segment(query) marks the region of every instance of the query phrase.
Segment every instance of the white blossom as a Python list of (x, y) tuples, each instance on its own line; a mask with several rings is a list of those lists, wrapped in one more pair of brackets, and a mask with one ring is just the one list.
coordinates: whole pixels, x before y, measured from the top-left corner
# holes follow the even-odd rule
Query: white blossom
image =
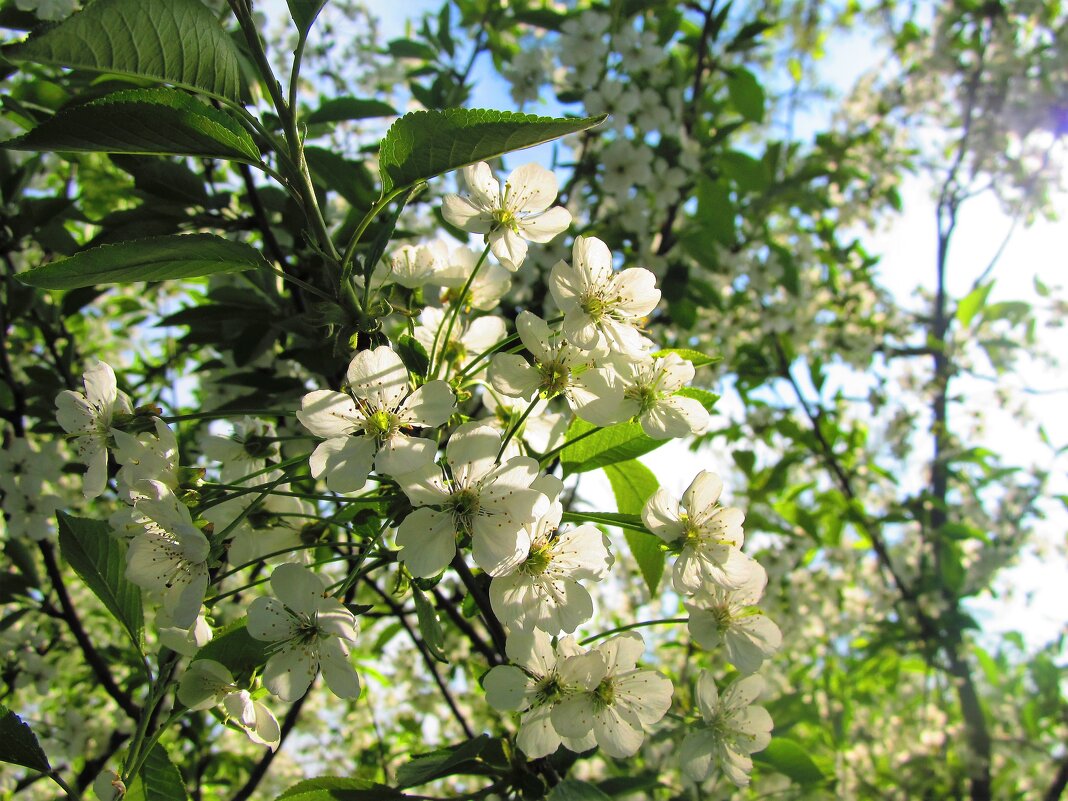
[(744, 514), (739, 508), (718, 506), (717, 502), (722, 490), (722, 480), (712, 472), (700, 471), (685, 492), (681, 503), (661, 486), (647, 501), (641, 514), (648, 530), (679, 551), (673, 573), (673, 585), (678, 593), (693, 594), (710, 582), (728, 589), (736, 589), (751, 581), (754, 573), (763, 571), (758, 564), (740, 550), (744, 537), (742, 526)]
[(327, 439), (316, 447), (309, 460), (312, 475), (317, 478), (325, 476), (328, 488), (336, 492), (353, 492), (364, 485), (372, 466), (380, 473), (395, 475), (410, 471), (433, 458), (435, 442), (405, 433), (413, 427), (435, 427), (444, 424), (454, 411), (455, 401), (452, 391), (444, 381), (430, 381), (412, 391), (404, 363), (389, 347), (382, 346), (357, 353), (348, 366), (347, 383), (352, 395), (328, 390), (316, 390), (304, 396), (297, 418), (313, 434)]
[(570, 636), (562, 637), (554, 650), (549, 634), (536, 629), (531, 631), (515, 631), (507, 637), (506, 652), (512, 664), (497, 666), (489, 671), (483, 681), (488, 703), (500, 711), (522, 711), (517, 741), (518, 746), (531, 760), (555, 753), (561, 744), (576, 752), (587, 750), (595, 745), (592, 732), (579, 737), (562, 737), (552, 722), (552, 711), (559, 702), (571, 694), (592, 690), (605, 672), (603, 656), (597, 651), (583, 652)]
[(683, 771), (696, 781), (703, 781), (712, 775), (715, 769), (722, 771), (729, 781), (740, 787), (748, 786), (753, 765), (749, 754), (765, 749), (771, 740), (772, 720), (765, 708), (750, 705), (764, 690), (764, 680), (758, 674), (735, 680), (720, 697), (714, 678), (705, 670), (698, 679), (696, 691), (697, 704), (707, 727), (688, 734), (681, 744), (680, 757)]
[(645, 433), (655, 439), (665, 439), (702, 433), (708, 426), (709, 414), (700, 401), (676, 393), (693, 379), (695, 372), (692, 364), (675, 353), (668, 353), (663, 358), (618, 358), (613, 361), (624, 384), (622, 409), (626, 416), (637, 417)]
[(660, 300), (660, 291), (655, 288), (655, 275), (642, 268), (629, 268), (617, 273), (613, 269), (611, 252), (602, 241), (593, 237), (577, 237), (573, 247), (574, 267), (561, 260), (552, 268), (549, 284), (553, 297), (564, 315), (562, 330), (568, 341), (579, 349), (590, 350), (606, 345), (616, 351), (639, 356), (646, 350), (647, 341), (638, 330), (642, 318), (653, 310)]
[(528, 398), (537, 393), (548, 400), (562, 394), (576, 415), (596, 425), (605, 426), (618, 422), (626, 416), (621, 407), (623, 396), (622, 388), (610, 369), (594, 367), (599, 357), (602, 361), (608, 351), (584, 351), (568, 343), (558, 331), (552, 331), (544, 320), (528, 311), (519, 313), (516, 324), (521, 341), (534, 358), (533, 365), (517, 354), (496, 354), (492, 359), (489, 374), (490, 382), (497, 391), (511, 397)]
[(58, 424), (72, 437), (79, 457), (87, 466), (82, 493), (87, 498), (97, 497), (103, 492), (107, 481), (107, 450), (115, 416), (133, 413), (127, 396), (118, 390), (114, 371), (107, 363), (100, 362), (85, 372), (83, 376), (84, 394), (69, 390), (61, 391), (56, 399)]
[(523, 562), (510, 572), (493, 577), (490, 587), (490, 598), (493, 609), (499, 619), (510, 627), (524, 628), (535, 627), (552, 634), (571, 632), (593, 615), (593, 604), (589, 592), (582, 586), (581, 581), (599, 581), (604, 578), (613, 561), (609, 550), (607, 537), (594, 525), (586, 524), (560, 531), (563, 506), (555, 501), (532, 528), (531, 546)]
[(164, 483), (147, 479), (138, 488), (138, 495), (134, 501), (134, 509), (141, 517), (143, 531), (133, 538), (127, 551), (126, 578), (146, 590), (160, 594), (164, 610), (169, 614), (175, 626), (185, 629), (194, 624), (206, 591), (208, 581), (207, 560), (210, 548), (206, 537), (193, 523), (189, 510)]
[(414, 329), (413, 335), (429, 354), (434, 354), (437, 363), (448, 362), (458, 369), (466, 367), (470, 361), (485, 351), (498, 344), (507, 336), (506, 324), (501, 317), (491, 315), (479, 317), (470, 321), (457, 318), (449, 331), (448, 315), (444, 309), (426, 306), (419, 316), (420, 325)]
[(603, 656), (603, 669), (593, 687), (570, 695), (554, 707), (551, 713), (552, 726), (564, 737), (583, 738), (592, 732), (598, 746), (609, 756), (623, 758), (634, 754), (643, 743), (646, 727), (660, 720), (670, 707), (673, 688), (669, 680), (657, 672), (636, 668), (637, 661), (644, 651), (644, 641), (637, 633), (627, 632), (604, 641), (592, 649)]
[(481, 311), (492, 311), (512, 284), (512, 274), (501, 265), (493, 263), (483, 264), (472, 280), (465, 296), (461, 298), (460, 292), (471, 276), (478, 262), (478, 255), (469, 247), (461, 245), (450, 251), (444, 267), (433, 276), (430, 283), (442, 287), (441, 301), (451, 305), (460, 304), (463, 310), (473, 309)]
[(275, 717), (265, 705), (253, 699), (249, 691), (238, 686), (229, 670), (219, 662), (208, 659), (193, 660), (181, 679), (177, 692), (178, 700), (192, 710), (204, 710), (221, 704), (227, 717), (244, 730), (251, 740), (275, 750), (280, 742), (280, 729)]
[(693, 639), (703, 648), (710, 651), (725, 647), (727, 661), (744, 674), (754, 673), (781, 645), (782, 635), (779, 627), (756, 606), (767, 580), (767, 574), (762, 569), (753, 573), (749, 581), (737, 590), (728, 590), (712, 583), (704, 588), (690, 601), (684, 602), (689, 614), (688, 628)]
[(525, 260), (528, 242), (547, 243), (570, 226), (571, 214), (560, 206), (550, 208), (558, 193), (557, 179), (552, 172), (534, 163), (519, 167), (510, 174), (502, 191), (488, 164), (481, 162), (463, 169), (462, 173), (469, 195), (447, 194), (443, 200), (442, 213), (449, 223), (469, 232), (485, 234), (492, 252), (504, 267), (514, 272)]
[(305, 694), (317, 672), (321, 669), (327, 685), (334, 694), (342, 698), (357, 698), (360, 692), (359, 679), (349, 660), (348, 642), (356, 642), (358, 630), (354, 616), (340, 601), (327, 595), (324, 584), (319, 576), (303, 566), (295, 564), (283, 564), (273, 571), (270, 582), (275, 596), (254, 599), (248, 610), (248, 632), (254, 638), (274, 644), (263, 674), (264, 685), (274, 694), (287, 701), (294, 701)]
[(200, 446), (205, 457), (221, 463), (220, 475), (224, 483), (244, 483), (251, 474), (260, 473), (256, 478), (256, 484), (265, 481), (261, 472), (267, 467), (267, 459), (277, 459), (279, 450), (278, 444), (274, 439), (276, 433), (273, 424), (246, 416), (232, 425), (232, 432), (226, 436), (208, 434), (201, 439)]
[(401, 548), (400, 558), (412, 574), (419, 577), (433, 576), (447, 565), (456, 554), (456, 536), (470, 537), (474, 561), (489, 574), (498, 575), (518, 565), (530, 550), (531, 540), (527, 526), (548, 510), (549, 502), (545, 495), (531, 487), (539, 472), (538, 462), (530, 457), (517, 456), (498, 463), (496, 459), (502, 443), (501, 433), (477, 421), (458, 426), (446, 446), (447, 470), (434, 463), (398, 477), (398, 483), (416, 509), (405, 518), (398, 530), (397, 543)]

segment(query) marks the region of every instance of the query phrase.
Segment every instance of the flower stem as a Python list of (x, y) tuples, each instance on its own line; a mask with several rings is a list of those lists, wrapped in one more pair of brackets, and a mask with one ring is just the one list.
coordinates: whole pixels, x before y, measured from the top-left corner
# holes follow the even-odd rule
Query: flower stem
[(660, 619), (641, 621), (613, 628), (599, 633), (583, 639), (579, 644), (583, 646), (600, 639), (619, 633), (643, 627), (684, 623), (688, 623), (690, 618), (668, 618), (664, 619)]
[(523, 425), (538, 403), (540, 399), (536, 394), (535, 396), (523, 413), (508, 430), (503, 440), (494, 463), (499, 463), (509, 442)]
[[(432, 378), (436, 378), (444, 361), (445, 350), (447, 350), (455, 323), (472, 284), (490, 252), (490, 246), (488, 242), (461, 291), (458, 301), (450, 307), (448, 321), (436, 332), (429, 357), (431, 367), (427, 373)], [(440, 352), (438, 352), (438, 346), (443, 326), (445, 333), (444, 340), (441, 344)], [(435, 365), (435, 352), (439, 354)]]
[(566, 441), (558, 447), (552, 449), (543, 455), (538, 462), (543, 466), (549, 462), (561, 452), (568, 447), (602, 430), (604, 427), (598, 426), (575, 437)]

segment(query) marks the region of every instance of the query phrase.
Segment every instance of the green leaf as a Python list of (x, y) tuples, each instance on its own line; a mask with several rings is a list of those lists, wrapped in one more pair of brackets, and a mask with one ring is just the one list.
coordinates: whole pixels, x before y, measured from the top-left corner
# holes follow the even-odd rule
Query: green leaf
[(743, 192), (752, 193), (763, 192), (767, 188), (769, 181), (767, 170), (763, 162), (741, 151), (728, 151), (721, 155), (719, 165), (725, 175), (732, 179)]
[(65, 259), (50, 263), (18, 275), (19, 280), (28, 285), (46, 289), (70, 289), (109, 283), (123, 283), (200, 277), (222, 272), (231, 272), (268, 266), (261, 254), (251, 246), (208, 234), (190, 234), (153, 237), (92, 248)]
[(189, 801), (185, 784), (180, 772), (171, 761), (165, 749), (158, 742), (150, 750), (141, 768), (124, 797), (125, 801)]
[(984, 306), (993, 287), (992, 281), (980, 286), (973, 290), (959, 302), (956, 312), (956, 316), (962, 327), (967, 328), (975, 316)]
[(399, 788), (407, 788), (424, 784), (439, 778), (465, 772), (474, 767), (477, 774), (485, 772), (484, 765), (472, 764), (490, 742), (491, 738), (485, 733), (468, 741), (424, 754), (414, 756), (407, 764), (401, 766), (397, 772), (397, 783)]
[(436, 660), (445, 663), (449, 661), (442, 650), (444, 643), (444, 635), (434, 606), (427, 598), (424, 592), (412, 584), (412, 588), (419, 628), (428, 651)]
[(760, 83), (752, 73), (745, 69), (737, 69), (727, 80), (728, 93), (732, 104), (745, 119), (757, 123), (762, 121), (764, 114), (765, 93)]
[(395, 347), (398, 355), (408, 370), (415, 375), (422, 376), (426, 375), (429, 367), (429, 356), (423, 345), (413, 337), (407, 334), (402, 334), (398, 339)]
[(720, 398), (718, 394), (702, 389), (695, 387), (683, 387), (675, 393), (680, 396), (698, 400), (707, 411), (711, 412), (713, 408)]
[(276, 801), (392, 801), (411, 797), (390, 787), (361, 779), (334, 777), (321, 777), (302, 781), (287, 790), (277, 797)]
[(583, 118), (553, 118), (481, 109), (448, 109), (414, 112), (404, 115), (393, 124), (382, 141), (379, 160), (384, 194), (455, 169), (549, 141), (595, 126), (605, 120), (605, 115)]
[(308, 116), (306, 121), (310, 124), (324, 123), (399, 115), (397, 110), (387, 103), (377, 100), (358, 99), (353, 97), (339, 97), (322, 102), (317, 110), (313, 112)]
[(672, 353), (676, 354), (681, 358), (691, 362), (695, 368), (701, 367), (721, 361), (721, 357), (715, 356), (710, 356), (695, 350), (683, 348), (665, 348), (652, 353), (651, 356), (655, 358), (660, 358)]
[(51, 771), (50, 764), (33, 731), (19, 716), (2, 704), (0, 704), (0, 761), (25, 767), (44, 773)]
[[(596, 469), (615, 463), (629, 460), (654, 450), (664, 444), (668, 440), (656, 440), (646, 435), (637, 422), (625, 422), (608, 427), (594, 433), (563, 449), (560, 454), (564, 476)], [(591, 424), (576, 418), (568, 429), (568, 440), (573, 439), (596, 428)]]
[(827, 778), (801, 745), (793, 740), (775, 737), (765, 750), (753, 755), (753, 760), (762, 763), (787, 776), (797, 784), (808, 786), (824, 782)]
[(108, 522), (72, 517), (60, 512), (57, 516), (60, 549), (63, 557), (121, 625), (137, 648), (141, 648), (143, 632), (143, 614), (141, 590), (126, 578), (126, 545), (111, 535)]
[(253, 164), (259, 164), (261, 154), (248, 132), (229, 113), (206, 105), (185, 92), (169, 89), (148, 89), (117, 92), (86, 104), (68, 107), (20, 137), (0, 143), (0, 147), (18, 150), (170, 155), (218, 158)]
[(568, 778), (556, 785), (546, 798), (546, 801), (610, 801), (610, 797), (594, 785), (576, 779)]
[(5, 50), (6, 59), (156, 80), (235, 102), (242, 100), (242, 84), (238, 49), (211, 11), (199, 0), (96, 0), (80, 12), (40, 35)]
[[(613, 490), (620, 513), (639, 517), (645, 503), (660, 485), (650, 469), (636, 460), (631, 461), (610, 465), (604, 468)], [(643, 531), (625, 530), (625, 538), (652, 596), (655, 596), (665, 568), (665, 556), (659, 537)]]
[(305, 38), (320, 12), (328, 0), (286, 0), (291, 16), (295, 23), (301, 38)]
[(240, 675), (248, 675), (264, 666), (268, 660), (267, 643), (254, 638), (247, 632), (247, 617), (242, 617), (227, 626), (210, 641), (198, 650), (193, 659), (211, 659), (224, 665), (236, 678)]

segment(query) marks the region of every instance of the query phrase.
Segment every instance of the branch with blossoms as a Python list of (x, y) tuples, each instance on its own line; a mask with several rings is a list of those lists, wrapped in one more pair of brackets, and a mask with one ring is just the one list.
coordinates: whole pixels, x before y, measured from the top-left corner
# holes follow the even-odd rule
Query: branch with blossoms
[[(4, 450), (19, 476), (3, 482), (5, 512), (33, 509), (33, 525), (12, 538), (57, 539), (66, 566), (48, 565), (52, 583), (72, 582), (92, 610), (112, 661), (134, 667), (106, 689), (133, 717), (122, 753), (106, 761), (94, 787), (98, 797), (185, 798), (184, 743), (211, 750), (231, 731), (274, 754), (307, 706), (342, 732), (363, 704), (392, 717), (384, 689), (411, 651), (393, 651), (392, 633), (406, 630), (439, 696), (426, 716), (446, 737), (456, 722), (466, 738), (442, 751), (416, 755), (395, 774), (311, 778), (282, 797), (322, 789), (383, 792), (442, 781), (469, 794), (548, 795), (578, 759), (626, 760), (641, 751), (654, 730), (681, 743), (676, 757), (645, 751), (673, 787), (721, 776), (738, 787), (748, 785), (752, 755), (770, 743), (771, 717), (754, 703), (765, 690), (757, 671), (782, 643), (779, 629), (757, 607), (768, 576), (743, 547), (742, 511), (720, 504), (721, 480), (702, 470), (677, 500), (635, 458), (667, 442), (704, 433), (716, 397), (688, 386), (710, 356), (656, 345), (645, 326), (662, 301), (653, 272), (637, 265), (618, 268), (609, 247), (594, 235), (578, 235), (547, 277), (547, 307), (515, 302), (529, 255), (567, 236), (573, 216), (559, 205), (555, 173), (532, 162), (499, 181), (487, 159), (596, 126), (604, 117), (553, 119), (465, 109), (404, 114), (379, 143), (379, 194), (353, 199), (340, 222), (317, 194), (300, 116), (295, 85), (314, 12), (293, 12), (299, 39), (288, 97), (273, 74), (247, 2), (231, 6), (274, 109), (251, 111), (225, 74), (207, 87), (199, 75), (147, 75), (174, 87), (108, 97), (108, 114), (153, 115), (175, 127), (164, 154), (190, 155), (182, 142), (209, 142), (207, 157), (236, 162), (270, 261), (251, 243), (190, 228), (178, 233), (91, 247), (18, 273), (22, 283), (40, 290), (73, 292), (87, 287), (207, 279), (205, 313), (169, 315), (196, 333), (241, 319), (241, 349), (222, 340), (195, 373), (193, 390), (174, 390), (169, 403), (121, 368), (126, 347), (82, 366), (81, 387), (56, 393), (54, 417), (24, 408)], [(459, 187), (432, 211), (479, 247), (412, 240), (402, 226), (419, 190), (457, 169)], [(691, 641), (709, 650), (693, 692), (676, 692), (653, 634), (648, 641), (634, 629), (687, 622)], [(629, 495), (616, 494), (617, 511), (576, 509), (577, 474), (605, 466), (628, 479)], [(613, 609), (612, 596), (655, 595), (668, 558), (673, 559), (670, 599), (690, 617), (638, 620), (632, 608)], [(68, 109), (8, 146), (55, 151), (55, 124), (93, 136), (93, 101)], [(300, 242), (271, 235), (270, 211), (251, 177), (255, 168), (275, 182), (299, 217)], [(5, 709), (21, 750), (13, 756), (72, 794), (25, 722)], [(71, 32), (111, 23), (94, 4), (19, 50), (30, 64), (42, 42), (61, 51)], [(161, 1), (114, 0), (130, 29), (164, 34), (172, 11)], [(198, 0), (185, 0), (191, 26), (207, 37), (221, 64), (233, 44)], [(142, 154), (149, 145), (98, 135), (100, 152)], [(274, 760), (263, 754), (237, 795), (250, 796)], [(143, 65), (114, 63), (102, 72), (137, 75)], [(397, 678), (419, 700), (416, 674)], [(456, 779), (461, 774), (485, 777), (484, 787)], [(608, 535), (614, 527), (626, 532), (628, 548)], [(234, 394), (247, 379), (253, 395)], [(283, 726), (274, 713), (290, 704)], [(634, 586), (637, 562), (645, 588)]]
[[(101, 362), (86, 371), (83, 392), (65, 391), (57, 397), (58, 420), (86, 469), (82, 487), (87, 498), (113, 491), (126, 505), (110, 515), (110, 546), (125, 556), (124, 580), (158, 608), (160, 661), (172, 647), (189, 658), (177, 682), (170, 722), (206, 709), (259, 744), (275, 748), (281, 735), (269, 699), (291, 702), (304, 698), (318, 675), (338, 699), (358, 699), (362, 687), (349, 655), (359, 642), (358, 608), (346, 602), (346, 590), (381, 573), (394, 584), (387, 604), (403, 625), (405, 586), (416, 602), (425, 652), (440, 659), (441, 629), (425, 595), (456, 570), (508, 664), (485, 664), (486, 703), (502, 712), (520, 712), (516, 744), (529, 761), (548, 757), (561, 748), (622, 759), (634, 754), (672, 706), (673, 684), (663, 673), (638, 666), (648, 648), (640, 634), (629, 630), (584, 649), (573, 635), (597, 620), (591, 586), (610, 580), (618, 560), (606, 532), (594, 524), (564, 525), (563, 480), (541, 468), (545, 454), (576, 448), (583, 434), (565, 440), (569, 416), (601, 431), (634, 425), (651, 444), (704, 431), (710, 415), (700, 401), (678, 393), (694, 375), (693, 365), (676, 352), (658, 352), (639, 326), (660, 300), (652, 275), (640, 267), (614, 270), (610, 251), (595, 237), (577, 237), (571, 263), (557, 263), (549, 286), (562, 314), (553, 324), (523, 310), (516, 320), (515, 348), (474, 360), (507, 339), (507, 321), (485, 311), (494, 292), (507, 291), (508, 279), (478, 282), (480, 269), (495, 266), (437, 242), (398, 250), (374, 285), (380, 296), (398, 287), (421, 294), (427, 304), (401, 353), (386, 344), (353, 353), (341, 387), (305, 393), (294, 417), (316, 444), (307, 457), (283, 460), (274, 426), (245, 414), (225, 436), (204, 431), (198, 439), (203, 468), (183, 464), (174, 431), (149, 407), (134, 408), (110, 366)], [(742, 511), (718, 505), (723, 482), (702, 471), (678, 501), (661, 487), (648, 498), (638, 523), (675, 556), (672, 587), (687, 607), (692, 640), (722, 656), (741, 675), (721, 698), (711, 672), (700, 674), (695, 711), (706, 726), (685, 736), (683, 774), (698, 782), (718, 771), (739, 786), (748, 783), (751, 753), (767, 746), (772, 722), (762, 708), (750, 706), (763, 687), (755, 673), (782, 641), (778, 629), (756, 606), (767, 578), (761, 566), (743, 552)], [(558, 235), (566, 225), (551, 173), (532, 163), (512, 173), (502, 189), (483, 162), (462, 172), (470, 196), (446, 196), (445, 219), (486, 237), (488, 253), (501, 252), (504, 270), (521, 269), (527, 241)], [(138, 730), (119, 774), (124, 785), (134, 781), (163, 731)], [(363, 533), (325, 517), (325, 497), (372, 512)], [(243, 664), (224, 644), (236, 631), (219, 632), (224, 621), (235, 621), (255, 656)], [(425, 344), (419, 370), (410, 366), (412, 343)], [(152, 692), (157, 701), (170, 693), (157, 679)], [(519, 415), (493, 412), (515, 402)]]

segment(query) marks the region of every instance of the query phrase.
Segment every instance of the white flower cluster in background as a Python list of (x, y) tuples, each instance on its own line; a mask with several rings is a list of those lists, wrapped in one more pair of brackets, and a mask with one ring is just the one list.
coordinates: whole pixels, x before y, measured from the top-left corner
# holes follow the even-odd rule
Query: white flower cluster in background
[[(515, 318), (515, 334), (495, 309), (527, 257), (528, 242), (546, 243), (568, 228), (572, 216), (555, 203), (558, 185), (552, 173), (532, 163), (515, 169), (502, 187), (485, 163), (463, 170), (466, 193), (445, 197), (443, 213), (448, 223), (484, 238), (481, 252), (436, 241), (399, 246), (374, 272), (368, 290), (408, 304), (391, 337), (353, 353), (339, 387), (310, 389), (294, 412), (300, 428), (237, 414), (229, 429), (204, 429), (194, 440), (203, 468), (182, 467), (175, 432), (153, 409), (134, 409), (103, 362), (85, 373), (85, 393), (63, 392), (57, 400), (59, 420), (86, 466), (85, 496), (100, 496), (111, 479), (126, 508), (111, 515), (112, 535), (126, 540), (126, 577), (159, 606), (160, 643), (192, 659), (179, 686), (179, 700), (191, 709), (210, 709), (258, 743), (276, 747), (280, 729), (265, 700), (268, 694), (290, 703), (306, 695), (318, 675), (339, 699), (357, 699), (362, 686), (349, 656), (359, 632), (353, 598), (369, 553), (376, 568), (399, 572), (397, 587), (432, 586), (450, 569), (469, 576), (468, 558), (489, 578), (486, 617), (500, 625), (509, 664), (495, 666), (483, 679), (491, 707), (520, 713), (517, 745), (530, 759), (546, 756), (561, 746), (623, 758), (635, 753), (672, 705), (673, 685), (665, 675), (640, 666), (646, 642), (626, 626), (594, 636), (586, 649), (574, 637), (596, 615), (591, 585), (609, 579), (616, 561), (608, 537), (593, 523), (566, 524), (564, 484), (554, 473), (567, 428), (577, 417), (588, 431), (628, 422), (655, 440), (698, 435), (708, 427), (708, 409), (684, 388), (694, 377), (694, 365), (676, 351), (659, 349), (645, 334), (645, 321), (661, 301), (654, 274), (641, 267), (618, 268), (606, 244), (591, 236), (579, 236), (548, 276), (547, 289), (560, 313), (550, 320), (523, 309)], [(672, 584), (690, 612), (691, 638), (748, 675), (779, 646), (779, 630), (755, 607), (767, 579), (763, 569), (743, 552), (742, 512), (718, 506), (720, 479), (703, 471), (679, 502), (660, 489), (650, 498), (641, 519), (676, 558)], [(743, 709), (756, 694), (751, 680), (736, 681), (720, 700), (710, 676), (698, 684), (698, 706), (707, 726), (689, 735), (683, 750), (695, 755), (684, 771), (702, 779), (715, 763), (739, 785), (748, 774), (748, 754), (765, 746), (771, 719)], [(322, 561), (328, 501), (357, 502), (366, 498), (387, 507), (349, 572), (336, 572)], [(249, 678), (197, 653), (221, 623), (243, 614), (249, 636), (266, 648), (266, 664)], [(289, 439), (313, 440), (313, 449), (292, 459), (284, 448)], [(303, 488), (317, 484), (333, 495), (293, 491), (298, 474)]]

